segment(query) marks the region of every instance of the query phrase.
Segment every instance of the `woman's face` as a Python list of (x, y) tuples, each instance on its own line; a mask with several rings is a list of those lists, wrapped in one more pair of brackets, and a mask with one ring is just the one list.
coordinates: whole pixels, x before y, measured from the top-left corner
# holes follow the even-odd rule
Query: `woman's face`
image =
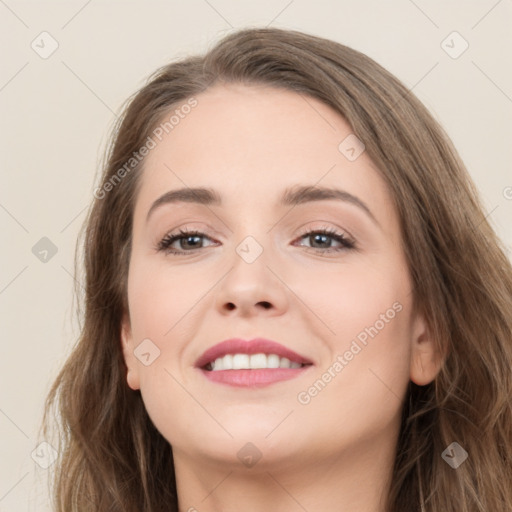
[[(386, 185), (349, 126), (336, 112), (317, 100), (287, 91), (258, 86), (217, 86), (196, 97), (197, 105), (180, 111), (179, 121), (158, 141), (147, 156), (134, 212), (133, 239), (128, 281), (129, 315), (123, 323), (122, 341), (130, 388), (140, 390), (151, 420), (173, 447), (175, 459), (241, 465), (261, 467), (295, 465), (297, 453), (303, 462), (375, 451), (383, 442), (391, 446), (398, 431), (402, 402), (410, 379), (421, 385), (434, 379), (436, 368), (431, 362), (433, 346), (422, 317), (413, 314), (411, 282), (402, 247), (399, 220)], [(251, 343), (222, 346), (214, 356), (201, 357), (212, 347), (234, 337)], [(286, 349), (299, 355), (292, 368), (273, 369), (275, 365), (287, 366)], [(165, 193), (184, 189), (179, 200), (165, 200)], [(190, 189), (206, 188), (220, 200), (206, 201), (207, 195)], [(256, 345), (255, 338), (266, 338), (282, 346)], [(204, 362), (218, 357), (217, 368), (212, 369)], [(201, 234), (179, 235), (180, 230)], [(251, 348), (260, 355), (250, 358)]]

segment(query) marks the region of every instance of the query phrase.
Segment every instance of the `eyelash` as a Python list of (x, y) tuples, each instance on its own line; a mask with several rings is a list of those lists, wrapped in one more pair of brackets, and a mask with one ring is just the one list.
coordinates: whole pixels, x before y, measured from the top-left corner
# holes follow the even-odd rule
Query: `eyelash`
[[(341, 244), (342, 247), (322, 249), (304, 246), (314, 252), (329, 253), (335, 253), (356, 248), (355, 242), (344, 234), (339, 232), (332, 228), (322, 228), (320, 229), (310, 230), (302, 233), (297, 239), (301, 239), (307, 236), (316, 235), (325, 235), (333, 239)], [(193, 249), (187, 251), (172, 249), (170, 247), (174, 242), (191, 236), (208, 237), (206, 234), (195, 230), (180, 229), (177, 233), (172, 233), (165, 236), (157, 245), (156, 249), (167, 254), (178, 255), (182, 255), (192, 253), (202, 248)]]

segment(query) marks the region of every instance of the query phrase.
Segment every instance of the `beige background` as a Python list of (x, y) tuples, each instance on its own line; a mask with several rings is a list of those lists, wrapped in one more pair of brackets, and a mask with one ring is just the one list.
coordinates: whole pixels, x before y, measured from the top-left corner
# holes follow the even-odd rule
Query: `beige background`
[[(126, 2), (99, 0), (61, 2), (0, 0), (0, 25), (2, 60), (0, 71), (1, 155), (0, 221), (3, 243), (0, 283), (0, 308), (2, 331), (0, 370), (0, 512), (50, 511), (43, 483), (48, 471), (39, 465), (49, 461), (48, 447), (40, 447), (32, 459), (43, 401), (50, 383), (78, 335), (72, 304), (73, 256), (76, 238), (92, 193), (95, 174), (108, 131), (121, 104), (153, 70), (172, 59), (203, 50), (236, 27), (268, 25), (301, 30), (336, 40), (366, 53), (395, 74), (416, 93), (448, 131), (481, 192), (490, 219), (509, 250), (512, 246), (512, 67), (512, 0), (449, 1), (429, 0), (355, 1), (303, 0), (245, 1), (214, 0)], [(58, 252), (43, 263), (31, 251), (42, 236), (51, 240)], [(59, 44), (55, 52), (44, 59), (39, 54), (50, 51), (53, 39)], [(457, 58), (451, 58), (463, 49), (465, 39), (470, 47)], [(39, 36), (45, 30), (51, 36)]]

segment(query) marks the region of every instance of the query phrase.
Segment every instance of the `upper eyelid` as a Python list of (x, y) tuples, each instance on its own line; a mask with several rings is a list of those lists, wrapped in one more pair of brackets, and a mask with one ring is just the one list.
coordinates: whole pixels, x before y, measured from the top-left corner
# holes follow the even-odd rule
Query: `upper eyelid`
[[(327, 234), (334, 235), (345, 236), (348, 238), (353, 238), (351, 234), (347, 230), (330, 226), (323, 226), (299, 228), (299, 233), (294, 236), (301, 237), (311, 233), (320, 232), (327, 232)], [(210, 234), (208, 229), (183, 227), (178, 229), (167, 232), (161, 239), (184, 236), (182, 232), (186, 234), (204, 236), (211, 238), (215, 238), (216, 234)]]

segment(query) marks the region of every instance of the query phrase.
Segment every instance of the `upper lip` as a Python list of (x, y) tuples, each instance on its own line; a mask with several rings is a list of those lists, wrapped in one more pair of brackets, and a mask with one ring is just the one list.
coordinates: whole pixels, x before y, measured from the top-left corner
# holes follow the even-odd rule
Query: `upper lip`
[(221, 342), (206, 350), (199, 358), (196, 362), (194, 366), (201, 368), (218, 358), (222, 357), (228, 354), (256, 354), (260, 353), (269, 354), (275, 354), (281, 357), (287, 358), (291, 361), (303, 364), (312, 364), (312, 361), (290, 349), (275, 341), (263, 338), (255, 338), (251, 340), (246, 340), (238, 338), (232, 338)]

